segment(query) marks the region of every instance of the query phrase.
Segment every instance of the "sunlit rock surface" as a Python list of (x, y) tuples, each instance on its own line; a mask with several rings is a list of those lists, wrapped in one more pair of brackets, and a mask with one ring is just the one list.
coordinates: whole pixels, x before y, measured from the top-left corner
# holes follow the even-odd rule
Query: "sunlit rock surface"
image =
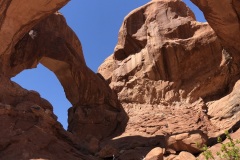
[[(112, 89), (117, 93), (120, 100), (129, 117), (129, 121), (125, 132), (120, 136), (111, 141), (112, 145), (120, 150), (124, 150), (124, 147), (117, 147), (126, 139), (129, 143), (129, 139), (124, 137), (135, 137), (142, 136), (150, 139), (158, 136), (168, 137), (172, 137), (171, 143), (164, 143), (160, 138), (156, 139), (155, 144), (145, 144), (139, 143), (133, 138), (130, 144), (133, 143), (135, 147), (144, 147), (138, 151), (127, 148), (130, 152), (140, 159), (139, 153), (145, 153), (150, 148), (157, 145), (166, 149), (166, 155), (182, 151), (187, 151), (195, 154), (201, 152), (195, 143), (212, 145), (216, 143), (216, 137), (222, 134), (226, 130), (230, 129), (235, 131), (239, 126), (239, 113), (238, 88), (239, 62), (232, 63), (233, 58), (218, 36), (207, 23), (201, 23), (196, 21), (193, 13), (181, 0), (155, 0), (133, 11), (126, 16), (119, 32), (118, 42), (112, 55), (107, 58), (98, 70), (108, 82)], [(182, 137), (174, 142), (174, 137)], [(235, 55), (235, 59), (239, 59), (240, 55)], [(216, 23), (215, 27), (223, 25)], [(230, 42), (227, 38), (223, 40)], [(237, 38), (239, 34), (235, 33)]]
[[(215, 153), (216, 148), (217, 136), (222, 135), (226, 129), (232, 132), (235, 140), (239, 135), (239, 61), (239, 5), (237, 1), (219, 3), (213, 0), (192, 0), (204, 13), (209, 24), (197, 22), (193, 13), (181, 0), (154, 0), (143, 6), (134, 10), (126, 16), (119, 32), (118, 42), (114, 51), (99, 68), (99, 73), (92, 72), (86, 65), (82, 51), (81, 44), (74, 32), (69, 28), (63, 16), (56, 11), (68, 2), (68, 0), (49, 1), (44, 0), (32, 3), (27, 0), (20, 1), (14, 0), (0, 0), (0, 116), (1, 121), (0, 142), (0, 159), (78, 159), (88, 160), (117, 158), (119, 160), (141, 159), (149, 157), (180, 160), (193, 159), (200, 151), (197, 145), (213, 145), (212, 149)], [(24, 70), (36, 67), (39, 62), (55, 73), (62, 85), (67, 97), (73, 106), (69, 110), (68, 131), (64, 130), (53, 113), (53, 106), (34, 91), (27, 91), (9, 79)], [(226, 9), (230, 12), (220, 12)]]

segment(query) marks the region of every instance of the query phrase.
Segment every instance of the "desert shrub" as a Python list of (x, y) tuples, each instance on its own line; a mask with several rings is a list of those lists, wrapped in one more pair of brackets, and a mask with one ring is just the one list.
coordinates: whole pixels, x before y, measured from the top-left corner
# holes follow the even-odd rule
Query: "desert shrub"
[(213, 154), (205, 144), (201, 149), (203, 151), (202, 153), (205, 159), (208, 160), (215, 160), (215, 158), (213, 157), (219, 157), (220, 159), (227, 160), (240, 160), (240, 148), (236, 145), (239, 144), (240, 144), (240, 140), (239, 139), (235, 140), (232, 139), (228, 131), (225, 132), (226, 137), (229, 141), (225, 143), (224, 144), (222, 140), (219, 136), (218, 139), (218, 143), (222, 144), (221, 145), (221, 147), (220, 151), (217, 152), (216, 156), (213, 155)]

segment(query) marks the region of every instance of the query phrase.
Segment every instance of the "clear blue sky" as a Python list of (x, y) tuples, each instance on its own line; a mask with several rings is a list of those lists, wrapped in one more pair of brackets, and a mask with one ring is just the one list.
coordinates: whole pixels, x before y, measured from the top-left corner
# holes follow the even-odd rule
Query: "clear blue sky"
[[(79, 38), (82, 44), (85, 58), (88, 66), (95, 72), (102, 62), (112, 53), (117, 41), (118, 32), (122, 23), (124, 17), (132, 10), (150, 1), (151, 0), (102, 0), (104, 1), (96, 0), (71, 0), (67, 5), (60, 10), (63, 14), (67, 20), (68, 24), (75, 32)], [(65, 129), (67, 128), (67, 109), (72, 106), (66, 98), (62, 87), (54, 74), (46, 68), (39, 64), (36, 69), (26, 70), (22, 72), (12, 79), (23, 87), (29, 90), (34, 90), (39, 92), (43, 98), (47, 99), (54, 107), (54, 113), (58, 116), (58, 120), (62, 123)], [(194, 11), (198, 21), (205, 21), (205, 20), (201, 12), (188, 0), (182, 0)]]

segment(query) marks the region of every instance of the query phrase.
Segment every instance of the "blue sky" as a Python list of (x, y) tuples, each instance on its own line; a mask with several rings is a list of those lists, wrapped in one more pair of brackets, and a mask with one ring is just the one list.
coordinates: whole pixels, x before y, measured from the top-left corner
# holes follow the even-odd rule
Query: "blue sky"
[[(88, 66), (90, 68), (95, 72), (100, 65), (113, 51), (117, 41), (118, 32), (122, 23), (124, 17), (132, 10), (150, 1), (151, 0), (102, 0), (104, 1), (96, 0), (71, 0), (67, 5), (59, 11), (65, 16), (69, 26), (73, 29), (79, 38), (82, 44), (85, 59)], [(49, 101), (53, 105), (54, 109), (54, 113), (58, 116), (58, 120), (62, 123), (65, 129), (67, 128), (67, 109), (72, 106), (66, 98), (62, 87), (55, 75), (50, 71), (46, 68), (41, 65), (38, 65), (37, 69), (25, 70), (12, 79), (23, 87), (29, 90), (34, 90), (39, 92), (41, 96)], [(201, 12), (188, 0), (182, 0), (194, 11), (198, 21), (204, 22), (205, 20)]]

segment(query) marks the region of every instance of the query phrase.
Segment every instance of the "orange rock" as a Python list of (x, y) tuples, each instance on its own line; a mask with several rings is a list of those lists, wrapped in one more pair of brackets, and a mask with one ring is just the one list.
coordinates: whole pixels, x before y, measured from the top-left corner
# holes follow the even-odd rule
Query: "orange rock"
[(146, 155), (145, 160), (163, 160), (164, 149), (160, 148), (161, 147), (157, 147), (153, 149)]
[(219, 4), (217, 0), (190, 0), (194, 3), (202, 10), (206, 19), (211, 26), (214, 30), (219, 38), (223, 46), (234, 57), (236, 61), (236, 63), (239, 59), (238, 55), (240, 51), (240, 32), (239, 28), (240, 12), (240, 2), (237, 0), (227, 1), (229, 0), (224, 0), (220, 2)]
[(181, 153), (176, 157), (172, 160), (196, 160), (196, 159), (192, 154), (188, 152), (182, 151), (183, 152), (179, 152)]
[[(34, 68), (39, 62), (55, 73), (63, 87), (67, 97), (74, 107), (69, 109), (69, 116), (68, 120), (69, 124), (68, 130), (73, 133), (83, 138), (87, 135), (92, 135), (100, 139), (119, 133), (124, 130), (125, 124), (127, 120), (127, 116), (118, 100), (117, 96), (100, 76), (96, 74), (87, 67), (83, 56), (81, 44), (74, 32), (69, 28), (63, 16), (59, 13), (55, 13), (41, 21), (31, 29), (38, 33), (34, 39), (27, 33), (20, 39), (14, 48), (14, 50), (11, 54), (2, 56), (3, 63), (1, 65), (5, 76), (10, 78), (14, 76), (25, 69)], [(115, 130), (116, 126), (120, 126), (119, 129)]]
[(201, 152), (200, 147), (207, 143), (207, 135), (204, 134), (200, 131), (195, 131), (197, 132), (189, 133), (184, 133), (176, 135), (173, 135), (168, 138), (167, 139), (167, 147), (176, 151), (187, 151), (191, 153), (197, 153)]

